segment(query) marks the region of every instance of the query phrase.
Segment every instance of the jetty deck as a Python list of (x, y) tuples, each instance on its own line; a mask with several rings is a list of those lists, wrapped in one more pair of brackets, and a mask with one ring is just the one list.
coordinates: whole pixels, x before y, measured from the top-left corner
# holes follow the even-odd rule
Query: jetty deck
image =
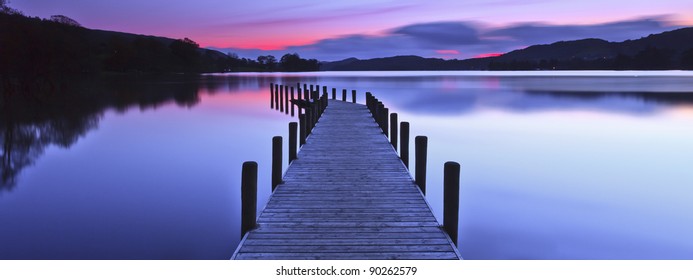
[(259, 215), (256, 228), (245, 235), (232, 258), (237, 259), (450, 259), (460, 259), (459, 252), (433, 215), (423, 195), (387, 138), (371, 116), (365, 105), (330, 100), (329, 105), (298, 154), (298, 158), (291, 163), (284, 175), (282, 184), (278, 185), (265, 208)]

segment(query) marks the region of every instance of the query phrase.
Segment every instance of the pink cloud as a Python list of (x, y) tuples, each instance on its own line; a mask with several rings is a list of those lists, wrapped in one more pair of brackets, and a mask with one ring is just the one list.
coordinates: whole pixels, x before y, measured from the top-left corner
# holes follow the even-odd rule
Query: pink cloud
[(458, 55), (461, 53), (457, 50), (437, 50), (435, 51), (437, 54), (448, 55)]

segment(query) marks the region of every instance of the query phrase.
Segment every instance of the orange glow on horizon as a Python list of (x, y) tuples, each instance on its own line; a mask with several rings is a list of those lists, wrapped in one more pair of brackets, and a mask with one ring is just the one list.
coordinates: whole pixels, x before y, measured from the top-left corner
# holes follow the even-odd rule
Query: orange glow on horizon
[(486, 53), (484, 54), (480, 54), (473, 57), (475, 58), (480, 58), (497, 57), (502, 55), (505, 53)]

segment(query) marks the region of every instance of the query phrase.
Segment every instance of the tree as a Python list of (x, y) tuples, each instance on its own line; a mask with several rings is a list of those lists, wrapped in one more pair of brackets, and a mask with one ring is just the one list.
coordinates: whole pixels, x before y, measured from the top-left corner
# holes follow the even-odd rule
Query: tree
[(177, 57), (182, 67), (182, 71), (197, 71), (198, 64), (200, 59), (199, 46), (196, 42), (188, 38), (174, 40), (169, 46), (173, 55)]
[(14, 14), (18, 15), (22, 15), (23, 14), (19, 11), (8, 6), (9, 2), (9, 0), (0, 0), (0, 13), (6, 14), (10, 14), (10, 15)]
[(51, 21), (69, 26), (82, 27), (82, 25), (75, 20), (66, 16), (62, 15), (52, 15), (50, 18)]

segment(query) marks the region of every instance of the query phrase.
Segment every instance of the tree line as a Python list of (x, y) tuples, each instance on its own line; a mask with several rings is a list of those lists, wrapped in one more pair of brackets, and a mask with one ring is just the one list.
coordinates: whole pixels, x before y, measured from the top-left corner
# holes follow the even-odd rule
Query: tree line
[(189, 73), (247, 71), (316, 71), (320, 68), (318, 61), (313, 59), (303, 59), (297, 54), (286, 54), (279, 61), (271, 55), (258, 57), (257, 60), (241, 58), (234, 54), (225, 54), (218, 51), (202, 48), (190, 38), (174, 39), (117, 32), (87, 29), (71, 18), (61, 15), (54, 15), (47, 19), (25, 16), (21, 12), (7, 7), (6, 0), (0, 0), (0, 67), (0, 76), (23, 76), (36, 77), (48, 75), (63, 75), (107, 72), (130, 73)]

